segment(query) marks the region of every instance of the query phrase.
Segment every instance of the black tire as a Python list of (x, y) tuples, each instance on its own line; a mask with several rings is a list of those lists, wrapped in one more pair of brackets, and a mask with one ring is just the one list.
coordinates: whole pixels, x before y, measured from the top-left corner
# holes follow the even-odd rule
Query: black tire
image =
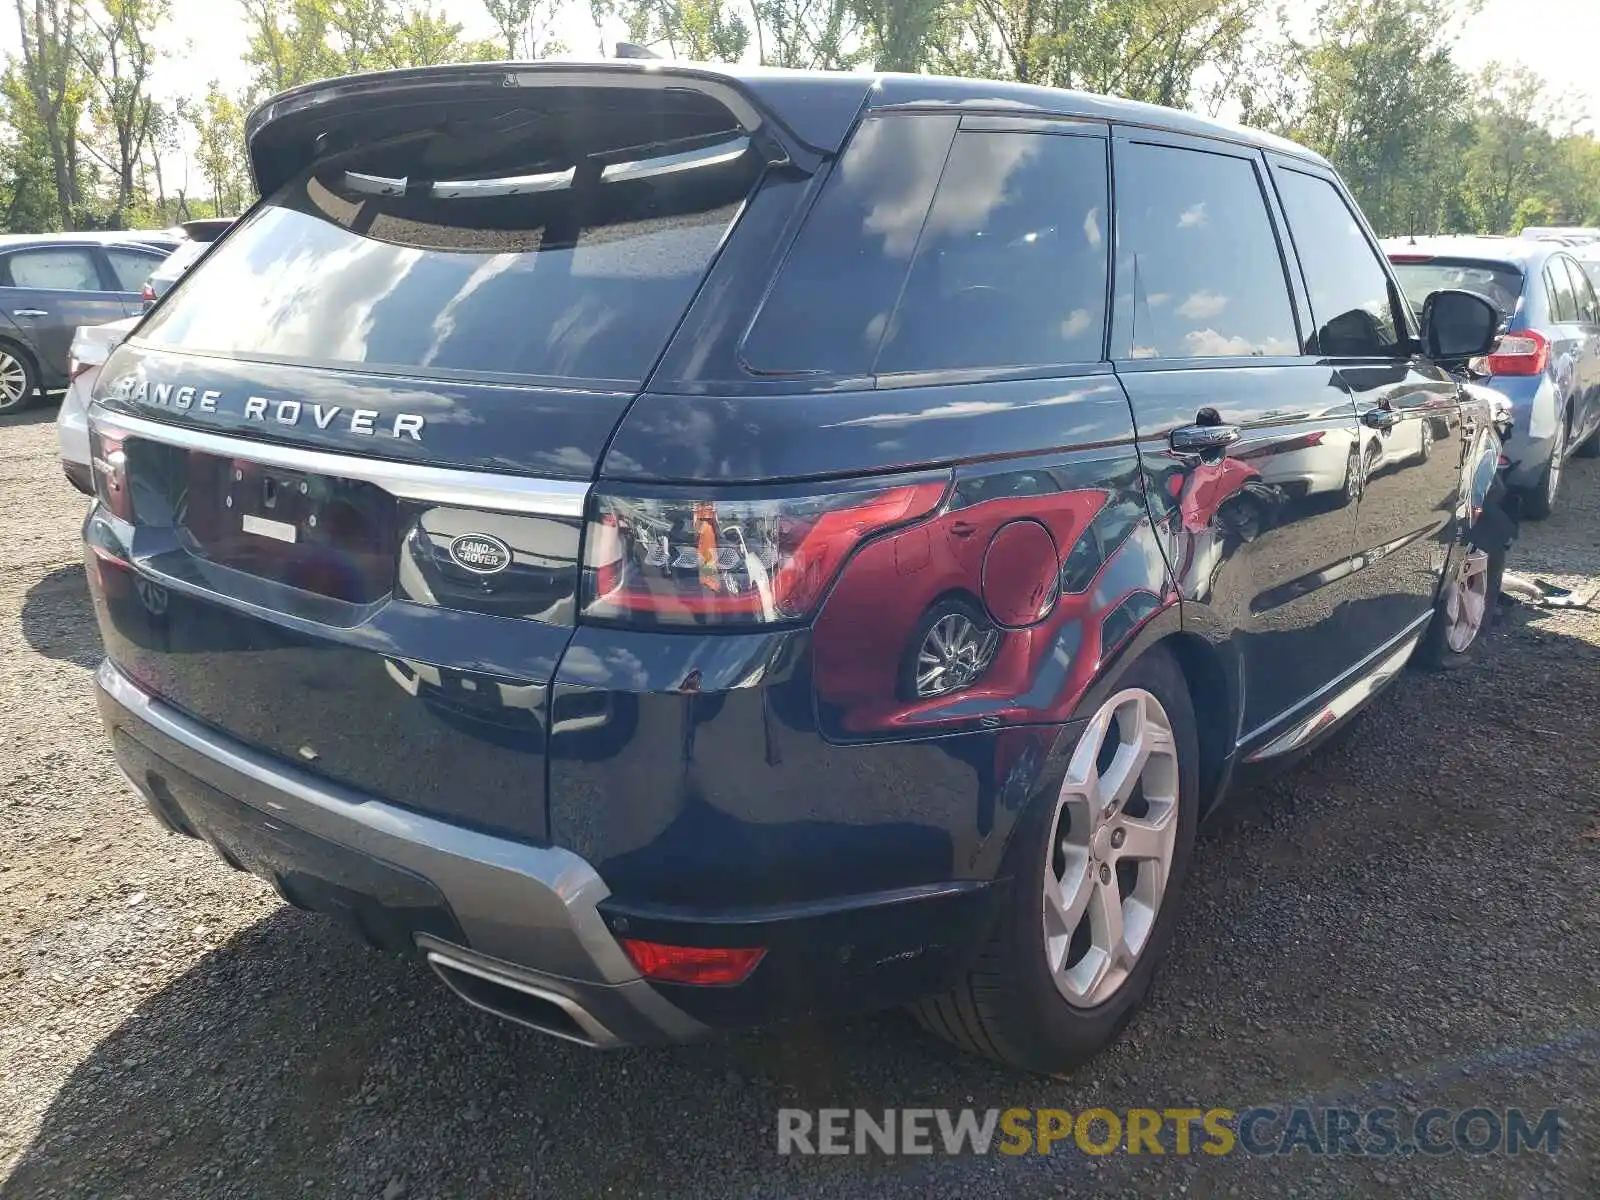
[[(1558, 427), (1561, 438), (1553, 448), (1551, 461), (1540, 475), (1538, 483), (1522, 495), (1521, 515), (1532, 520), (1545, 520), (1552, 514), (1559, 491), (1559, 465), (1564, 459), (1557, 456), (1564, 456), (1567, 436), (1570, 432), (1567, 422), (1570, 416), (1563, 413), (1562, 422)], [(1553, 473), (1555, 477), (1555, 484), (1551, 485)]]
[(1473, 660), (1485, 634), (1493, 625), (1498, 606), (1506, 557), (1505, 548), (1488, 551), (1487, 581), (1483, 621), (1473, 641), (1462, 650), (1457, 651), (1450, 644), (1448, 636), (1450, 622), (1447, 613), (1447, 585), (1440, 588), (1432, 618), (1412, 660), (1416, 665), (1429, 670), (1451, 670), (1460, 668)]
[(1055, 984), (1046, 961), (1041, 906), (1048, 847), (1055, 833), (1058, 802), (1054, 794), (1037, 797), (1011, 840), (1002, 872), (1012, 885), (987, 941), (969, 970), (949, 993), (917, 1002), (911, 1011), (924, 1028), (960, 1048), (1026, 1070), (1057, 1075), (1079, 1066), (1117, 1037), (1145, 997), (1178, 918), (1183, 885), (1194, 846), (1199, 794), (1197, 726), (1185, 677), (1170, 653), (1159, 646), (1144, 655), (1118, 681), (1116, 690), (1139, 687), (1157, 697), (1171, 722), (1178, 763), (1177, 831), (1167, 883), (1146, 945), (1118, 991), (1095, 1008), (1078, 1008), (1068, 1003)]
[(6, 368), (13, 364), (21, 369), (22, 381), (20, 396), (10, 397), (0, 380), (0, 416), (15, 414), (28, 408), (35, 402), (39, 394), (39, 371), (33, 356), (25, 347), (13, 342), (0, 340), (0, 377), (7, 373)]

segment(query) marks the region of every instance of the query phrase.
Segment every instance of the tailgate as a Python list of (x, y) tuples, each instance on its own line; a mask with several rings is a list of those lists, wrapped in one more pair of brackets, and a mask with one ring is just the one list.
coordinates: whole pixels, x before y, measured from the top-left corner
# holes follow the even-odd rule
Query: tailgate
[(108, 656), (140, 686), (210, 725), (311, 772), (424, 812), (533, 841), (545, 838), (546, 687), (571, 632), (584, 485), (547, 483), (362, 460), (173, 429), (144, 419), (100, 411), (94, 420), (98, 472), (115, 460), (122, 479), (86, 524), (91, 584)]
[(703, 90), (564, 85), (439, 90), (420, 103), (411, 84), (321, 112), (316, 136), (291, 142), (317, 148), (184, 276), (105, 365), (90, 418), (98, 504), (86, 526), (92, 582), (109, 657), (138, 684), (199, 720), (302, 769), (430, 814), (534, 840), (544, 839), (548, 686), (574, 626), (584, 499), (613, 430), (664, 350), (770, 161), (738, 114)]

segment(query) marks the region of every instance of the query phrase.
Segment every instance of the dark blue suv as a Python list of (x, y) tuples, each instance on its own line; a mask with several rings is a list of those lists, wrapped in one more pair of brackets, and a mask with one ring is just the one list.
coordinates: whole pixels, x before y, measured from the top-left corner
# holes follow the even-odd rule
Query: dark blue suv
[(1167, 110), (1059, 91), (978, 81), (619, 64), (461, 66), (329, 80), (275, 97), (248, 124), (259, 202), (157, 306), (105, 367), (91, 417), (98, 500), (84, 525), (91, 588), (107, 650), (99, 696), (119, 763), (159, 820), (273, 882), (290, 903), (344, 918), (377, 944), (419, 952), (468, 1002), (558, 1036), (594, 1046), (673, 1040), (769, 1019), (907, 1003), (933, 1031), (971, 1049), (1043, 1071), (1070, 1066), (1111, 1038), (1144, 993), (1175, 920), (1198, 824), (1240, 775), (1300, 755), (1418, 657), (1440, 666), (1464, 661), (1484, 623), (1505, 538), (1489, 499), (1498, 446), (1489, 411), (1446, 370), (1488, 350), (1498, 318), (1480, 296), (1442, 291), (1414, 319), (1363, 221), (1327, 163), (1296, 145)]

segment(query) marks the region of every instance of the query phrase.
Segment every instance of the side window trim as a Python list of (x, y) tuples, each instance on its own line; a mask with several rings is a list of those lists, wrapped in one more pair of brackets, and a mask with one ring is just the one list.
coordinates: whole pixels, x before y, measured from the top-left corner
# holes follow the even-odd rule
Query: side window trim
[(1118, 274), (1121, 229), (1117, 166), (1120, 147), (1147, 145), (1205, 153), (1248, 162), (1252, 168), (1274, 238), (1295, 331), (1297, 349), (1303, 349), (1310, 326), (1309, 297), (1302, 280), (1286, 220), (1271, 180), (1265, 153), (1255, 146), (1164, 130), (1119, 124), (1112, 126), (1110, 145), (1111, 215), (1111, 254), (1105, 356), (1119, 372), (1169, 370), (1179, 365), (1191, 369), (1280, 366), (1307, 357), (1303, 354), (1291, 355), (1219, 357), (1204, 358), (1182, 357), (1135, 358), (1116, 352), (1121, 345), (1131, 344), (1133, 291), (1123, 290)]
[[(1306, 298), (1306, 309), (1311, 329), (1317, 328), (1317, 318), (1310, 301), (1310, 280), (1306, 278), (1304, 261), (1299, 252), (1292, 223), (1287, 220), (1287, 208), (1283, 203), (1279, 180), (1281, 173), (1291, 172), (1322, 181), (1331, 186), (1360, 232), (1385, 280), (1391, 319), (1402, 339), (1397, 348), (1399, 353), (1378, 359), (1385, 362), (1400, 357), (1409, 358), (1413, 351), (1405, 345), (1407, 340), (1415, 342), (1418, 332), (1390, 263), (1364, 215), (1355, 203), (1337, 173), (1313, 163), (1269, 151), (1266, 156), (1269, 163), (1273, 192), (1284, 213), (1290, 244), (1295, 247), (1295, 259)], [(1323, 358), (1340, 356), (1318, 355)]]

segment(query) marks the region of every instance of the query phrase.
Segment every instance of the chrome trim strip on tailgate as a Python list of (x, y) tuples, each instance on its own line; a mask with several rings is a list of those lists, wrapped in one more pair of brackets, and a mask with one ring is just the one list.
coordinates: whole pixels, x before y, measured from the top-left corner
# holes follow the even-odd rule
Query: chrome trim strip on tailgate
[(487, 510), (546, 516), (581, 517), (590, 485), (586, 482), (542, 479), (441, 467), (350, 455), (236, 437), (126, 415), (94, 406), (90, 414), (90, 425), (116, 430), (131, 436), (178, 447), (307, 473), (329, 475), (371, 483), (400, 499)]

